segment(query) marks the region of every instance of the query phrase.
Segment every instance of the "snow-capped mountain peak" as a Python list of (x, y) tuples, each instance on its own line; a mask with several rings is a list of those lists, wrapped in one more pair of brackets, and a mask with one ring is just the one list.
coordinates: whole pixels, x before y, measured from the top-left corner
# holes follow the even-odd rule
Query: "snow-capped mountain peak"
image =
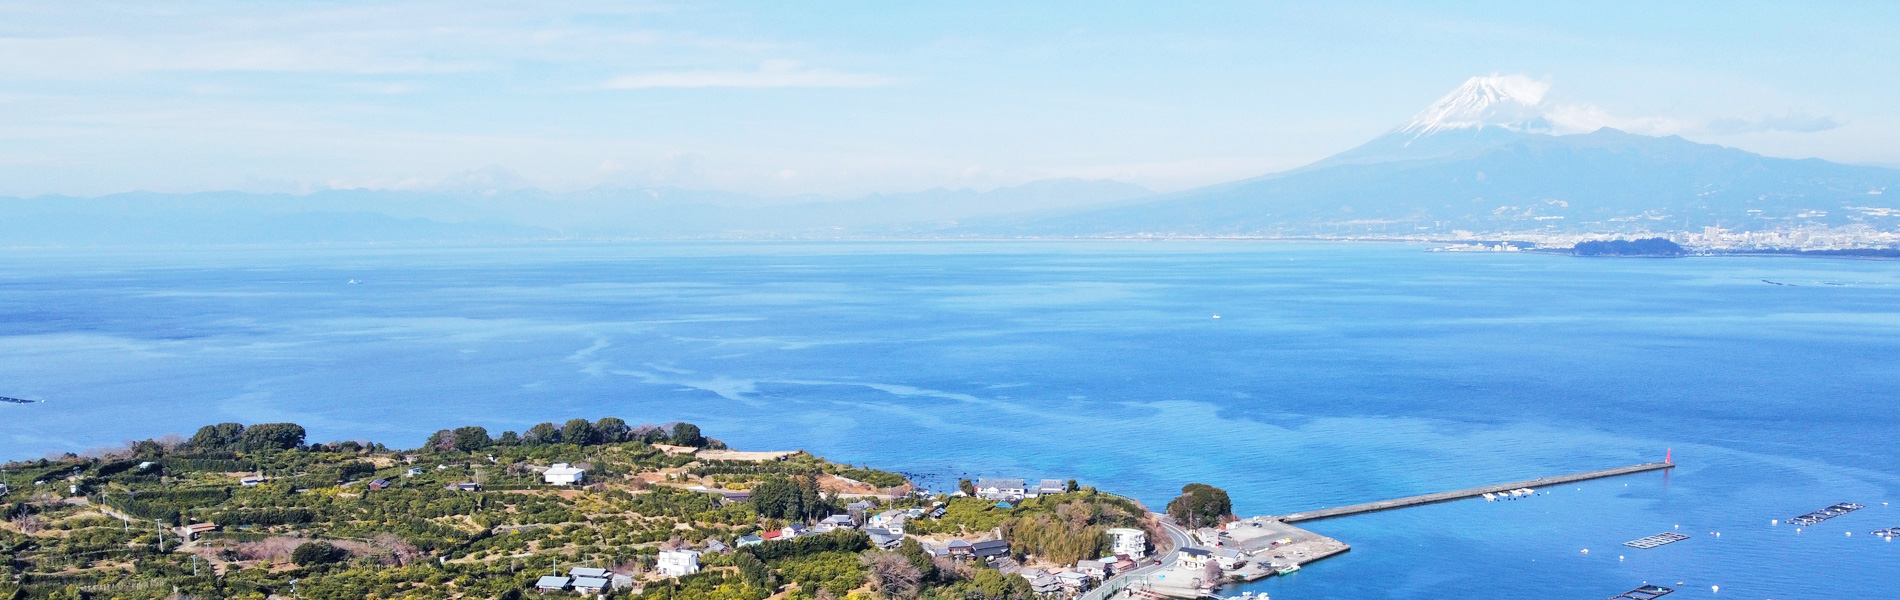
[(1543, 98), (1550, 86), (1548, 82), (1531, 79), (1522, 75), (1495, 75), (1472, 77), (1458, 88), (1415, 116), (1397, 131), (1422, 136), (1449, 130), (1495, 127), (1516, 131), (1537, 132), (1548, 131), (1551, 126), (1542, 109)]

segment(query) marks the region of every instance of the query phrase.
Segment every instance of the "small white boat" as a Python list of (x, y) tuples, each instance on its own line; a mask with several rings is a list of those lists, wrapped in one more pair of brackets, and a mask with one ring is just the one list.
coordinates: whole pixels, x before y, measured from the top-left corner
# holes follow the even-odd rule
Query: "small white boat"
[(1482, 495), (1486, 501), (1497, 501), (1497, 496), (1493, 493), (1483, 493)]

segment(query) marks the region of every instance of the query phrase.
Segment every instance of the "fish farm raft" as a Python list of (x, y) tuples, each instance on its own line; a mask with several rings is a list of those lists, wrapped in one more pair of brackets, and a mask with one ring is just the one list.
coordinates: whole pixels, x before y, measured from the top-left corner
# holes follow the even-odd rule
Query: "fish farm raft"
[(1820, 510), (1799, 516), (1788, 521), (1798, 525), (1808, 526), (1864, 508), (1864, 505), (1853, 503), (1839, 503)]
[(1623, 545), (1635, 548), (1644, 549), (1649, 549), (1684, 540), (1689, 539), (1689, 536), (1672, 532), (1666, 532), (1660, 534), (1649, 536), (1626, 542)]

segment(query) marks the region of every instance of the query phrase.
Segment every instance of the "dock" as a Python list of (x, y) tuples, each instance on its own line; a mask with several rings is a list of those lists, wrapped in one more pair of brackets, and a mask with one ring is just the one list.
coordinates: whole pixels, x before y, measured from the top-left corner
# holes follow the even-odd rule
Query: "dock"
[(1359, 504), (1294, 513), (1277, 517), (1280, 522), (1293, 523), (1346, 516), (1476, 497), (1489, 493), (1494, 494), (1522, 488), (1535, 488), (1673, 468), (1674, 462), (1655, 462), (1602, 470), (1444, 492)]

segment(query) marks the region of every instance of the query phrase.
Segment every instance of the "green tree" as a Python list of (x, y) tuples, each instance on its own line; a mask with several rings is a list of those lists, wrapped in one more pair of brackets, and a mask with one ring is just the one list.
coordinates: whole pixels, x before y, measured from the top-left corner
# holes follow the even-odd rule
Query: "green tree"
[(594, 428), (599, 435), (603, 443), (616, 443), (627, 441), (627, 434), (631, 430), (624, 420), (614, 417), (607, 417), (599, 420), (594, 424)]
[(263, 423), (244, 428), (242, 434), (244, 449), (248, 451), (285, 450), (296, 448), (303, 445), (306, 434), (305, 428), (293, 423)]
[(1182, 494), (1167, 505), (1167, 513), (1178, 522), (1189, 528), (1196, 528), (1217, 525), (1232, 515), (1232, 504), (1227, 493), (1222, 489), (1199, 483), (1192, 483), (1182, 487)]
[(915, 538), (905, 537), (896, 552), (906, 558), (921, 574), (924, 580), (928, 581), (938, 578), (937, 568), (933, 558)]
[(458, 450), (467, 451), (473, 451), (488, 447), (493, 443), (486, 429), (478, 426), (466, 426), (455, 429), (452, 434), (453, 438), (453, 447)]
[(970, 479), (960, 479), (958, 483), (958, 489), (967, 496), (975, 497), (976, 493), (976, 489), (973, 483)]
[(597, 432), (591, 422), (585, 419), (572, 419), (566, 423), (562, 430), (562, 440), (568, 443), (579, 445), (590, 445), (599, 443)]
[(431, 434), (422, 449), (427, 452), (447, 452), (454, 449), (454, 432), (447, 429), (443, 429)]
[(1078, 481), (1075, 479), (1068, 479), (1064, 488), (1065, 492), (1072, 493), (1079, 491), (1080, 487)]
[(292, 562), (303, 567), (309, 567), (324, 564), (339, 562), (347, 559), (349, 555), (348, 551), (323, 541), (315, 541), (302, 544), (294, 549), (291, 556)]
[(231, 449), (243, 442), (244, 425), (237, 423), (221, 423), (216, 425), (210, 425), (200, 428), (192, 437), (189, 443), (197, 448), (209, 450)]
[(650, 425), (642, 425), (631, 434), (644, 443), (650, 444), (665, 443), (670, 439), (668, 432), (656, 426)]
[(809, 476), (794, 477), (776, 477), (765, 480), (754, 488), (751, 498), (755, 511), (765, 517), (795, 520), (801, 520), (829, 515), (833, 508), (817, 487), (816, 478)]
[(675, 445), (698, 447), (703, 446), (706, 442), (698, 426), (688, 423), (679, 423), (673, 426), (671, 440)]
[(521, 441), (517, 433), (513, 431), (504, 431), (496, 442), (497, 445), (506, 446), (514, 446), (519, 445)]
[(528, 445), (561, 443), (561, 432), (551, 423), (544, 422), (530, 427), (522, 436), (522, 442)]

